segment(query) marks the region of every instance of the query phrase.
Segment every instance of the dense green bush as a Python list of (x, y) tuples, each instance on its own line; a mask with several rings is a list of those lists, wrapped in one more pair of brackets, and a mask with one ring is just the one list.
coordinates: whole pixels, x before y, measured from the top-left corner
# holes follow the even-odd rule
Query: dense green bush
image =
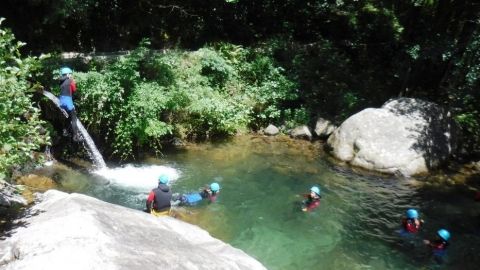
[[(42, 144), (47, 144), (49, 139), (45, 129), (42, 129), (43, 122), (39, 118), (39, 110), (32, 105), (31, 97), (32, 93), (32, 85), (29, 81), (31, 72), (38, 67), (38, 59), (33, 57), (22, 58), (19, 52), (20, 47), (24, 44), (15, 40), (14, 36), (9, 29), (0, 28), (0, 179), (10, 175), (11, 169), (15, 166), (21, 166), (26, 162), (34, 160), (33, 151), (38, 150)], [(1, 25), (2, 19), (0, 19), (0, 27)]]
[(120, 119), (115, 128), (115, 139), (114, 146), (117, 153), (124, 157), (130, 156), (137, 147), (148, 146), (152, 147), (156, 150), (159, 150), (161, 146), (161, 139), (164, 135), (171, 134), (173, 127), (165, 122), (161, 121), (162, 113), (167, 109), (167, 105), (170, 98), (166, 89), (155, 82), (143, 82), (137, 84), (126, 102), (121, 108), (123, 117)]
[(229, 44), (219, 44), (191, 52), (168, 51), (157, 53), (147, 49), (148, 43), (144, 41), (138, 48), (131, 53), (103, 63), (94, 62), (90, 71), (75, 73), (78, 89), (76, 103), (80, 118), (95, 137), (104, 139), (107, 145), (112, 145), (112, 154), (124, 159), (136, 156), (137, 152), (147, 149), (160, 150), (163, 143), (174, 136), (189, 139), (202, 139), (220, 136), (228, 136), (244, 131), (249, 127), (258, 127), (270, 122), (279, 123), (290, 117), (301, 119), (295, 115), (283, 112), (283, 104), (297, 97), (295, 85), (283, 75), (283, 69), (277, 66), (270, 54), (265, 51), (256, 51)]
[(95, 71), (91, 71), (86, 73), (78, 72), (75, 73), (75, 79), (77, 83), (77, 90), (75, 102), (77, 105), (82, 120), (88, 127), (91, 132), (98, 133), (102, 132), (104, 136), (109, 136), (111, 131), (119, 117), (118, 112), (124, 104), (124, 88), (120, 86), (120, 81), (110, 73), (102, 73)]

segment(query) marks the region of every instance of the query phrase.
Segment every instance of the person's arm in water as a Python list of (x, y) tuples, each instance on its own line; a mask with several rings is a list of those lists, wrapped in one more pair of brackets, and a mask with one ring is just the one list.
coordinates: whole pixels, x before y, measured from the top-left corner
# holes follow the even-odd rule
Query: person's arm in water
[(212, 203), (216, 201), (216, 197), (218, 193), (219, 192), (214, 192), (207, 186), (200, 191), (200, 194), (203, 199), (207, 199)]
[(420, 226), (423, 226), (424, 222), (424, 220), (422, 219), (415, 219), (415, 225), (418, 227), (416, 228), (420, 228)]
[(311, 211), (320, 205), (320, 196), (315, 197), (315, 198), (310, 195), (312, 194), (308, 194), (307, 197), (307, 199), (303, 201), (302, 211), (307, 212)]
[(217, 194), (218, 192), (214, 193), (211, 193), (209, 197), (209, 199), (210, 203), (214, 203), (215, 202), (217, 198)]
[(306, 205), (302, 208), (302, 211), (307, 212), (309, 212), (313, 210), (320, 205), (320, 200), (316, 200), (312, 201)]

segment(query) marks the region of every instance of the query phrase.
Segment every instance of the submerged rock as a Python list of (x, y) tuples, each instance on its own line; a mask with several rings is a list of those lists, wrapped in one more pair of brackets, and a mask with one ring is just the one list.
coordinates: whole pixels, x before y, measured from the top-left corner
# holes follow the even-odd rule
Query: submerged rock
[(57, 187), (57, 185), (53, 179), (44, 176), (40, 176), (35, 174), (28, 174), (30, 175), (23, 176), (16, 180), (17, 184), (25, 185), (39, 190), (45, 191), (49, 189), (52, 189)]
[(402, 98), (387, 102), (380, 109), (368, 108), (350, 117), (337, 129), (332, 133), (327, 142), (334, 156), (353, 165), (376, 171), (393, 174), (412, 175), (426, 173), (430, 170), (435, 168), (448, 159), (455, 146), (452, 142), (452, 123), (447, 114), (436, 104), (416, 99)]
[(18, 226), (10, 237), (0, 243), (0, 266), (5, 269), (154, 269), (266, 269), (263, 265), (240, 250), (212, 237), (205, 231), (196, 226), (188, 224), (170, 217), (157, 218), (143, 212), (104, 202), (94, 198), (78, 194), (68, 194), (51, 189), (41, 196), (41, 202), (30, 209), (31, 215), (18, 221), (22, 226)]

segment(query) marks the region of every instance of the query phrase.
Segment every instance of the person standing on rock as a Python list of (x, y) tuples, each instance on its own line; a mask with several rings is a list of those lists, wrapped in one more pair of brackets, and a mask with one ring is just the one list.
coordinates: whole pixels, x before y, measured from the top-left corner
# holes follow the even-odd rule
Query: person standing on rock
[[(59, 82), (60, 88), (60, 94), (59, 98), (60, 102), (60, 107), (67, 112), (70, 119), (71, 128), (73, 135), (73, 140), (78, 142), (81, 138), (78, 132), (77, 121), (77, 117), (74, 104), (73, 103), (73, 94), (76, 90), (76, 84), (73, 78), (73, 72), (71, 68), (67, 67), (62, 67), (60, 70), (60, 78)], [(64, 130), (64, 135), (66, 135), (68, 131)]]
[(146, 201), (146, 207), (147, 212), (155, 216), (164, 216), (169, 215), (171, 205), (172, 193), (170, 187), (168, 186), (169, 178), (165, 175), (161, 175), (158, 180), (158, 187), (154, 189), (150, 192)]

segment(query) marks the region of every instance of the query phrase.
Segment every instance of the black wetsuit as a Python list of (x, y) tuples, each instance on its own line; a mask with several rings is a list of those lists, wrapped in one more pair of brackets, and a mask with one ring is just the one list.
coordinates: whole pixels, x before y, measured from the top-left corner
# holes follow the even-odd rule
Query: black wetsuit
[(157, 211), (165, 211), (169, 209), (171, 205), (172, 193), (168, 185), (163, 184), (159, 184), (157, 188), (153, 189), (150, 193), (147, 199), (146, 204), (147, 209), (149, 212), (152, 208)]

